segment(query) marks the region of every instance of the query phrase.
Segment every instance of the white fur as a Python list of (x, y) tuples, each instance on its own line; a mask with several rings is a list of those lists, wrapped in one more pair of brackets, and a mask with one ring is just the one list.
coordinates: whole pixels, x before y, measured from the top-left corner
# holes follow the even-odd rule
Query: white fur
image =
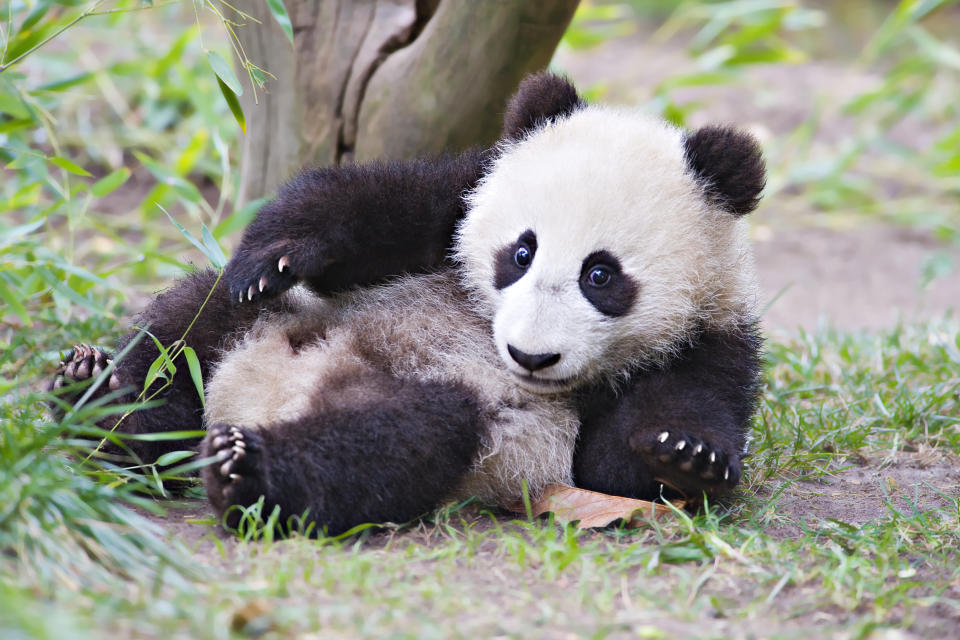
[[(690, 338), (698, 325), (729, 329), (752, 315), (756, 296), (752, 261), (742, 220), (709, 205), (684, 160), (682, 131), (636, 112), (592, 106), (540, 128), (519, 142), (503, 145), (490, 173), (469, 196), (471, 210), (459, 228), (456, 255), (462, 264), (465, 283), (494, 318), (494, 342), (507, 368), (519, 375), (526, 373), (507, 353), (507, 343), (526, 353), (561, 353), (560, 363), (533, 374), (541, 380), (614, 378), (634, 366), (660, 361), (674, 354)], [(640, 285), (635, 305), (625, 316), (614, 318), (602, 315), (584, 297), (578, 286), (583, 258), (598, 250), (607, 250), (620, 260), (622, 269)], [(528, 228), (536, 234), (538, 247), (528, 273), (501, 291), (494, 289), (494, 253), (513, 242)], [(530, 389), (549, 389), (541, 384)]]

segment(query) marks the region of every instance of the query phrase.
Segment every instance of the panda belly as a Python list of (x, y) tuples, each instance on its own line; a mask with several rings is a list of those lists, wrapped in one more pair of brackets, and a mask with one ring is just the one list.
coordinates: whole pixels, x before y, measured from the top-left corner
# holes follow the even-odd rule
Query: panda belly
[[(358, 375), (370, 368), (427, 381), (462, 383), (476, 394), (484, 418), (481, 446), (473, 468), (460, 485), (450, 491), (452, 500), (473, 496), (492, 502), (511, 502), (520, 497), (524, 480), (534, 496), (548, 483), (571, 483), (572, 459), (579, 423), (565, 395), (539, 395), (518, 387), (500, 362), (491, 338), (490, 321), (475, 311), (476, 306), (459, 287), (456, 271), (402, 277), (390, 283), (325, 300), (301, 289), (290, 293), (290, 312), (265, 315), (222, 357), (206, 386), (206, 424), (223, 423), (265, 429), (307, 416), (345, 376)], [(370, 400), (369, 396), (355, 398), (358, 405)]]

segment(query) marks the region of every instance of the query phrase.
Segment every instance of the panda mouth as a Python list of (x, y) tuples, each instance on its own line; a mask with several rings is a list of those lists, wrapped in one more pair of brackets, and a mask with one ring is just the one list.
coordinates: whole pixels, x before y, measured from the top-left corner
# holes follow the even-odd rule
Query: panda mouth
[(514, 377), (523, 385), (541, 391), (562, 391), (570, 388), (574, 382), (574, 378), (552, 379), (534, 377), (532, 374), (521, 374), (513, 372)]

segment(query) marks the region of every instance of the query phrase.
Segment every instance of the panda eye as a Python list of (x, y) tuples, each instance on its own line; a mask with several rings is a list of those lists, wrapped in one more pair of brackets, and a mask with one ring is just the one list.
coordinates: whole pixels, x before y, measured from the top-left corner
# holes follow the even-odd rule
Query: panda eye
[(612, 273), (607, 267), (594, 267), (588, 274), (587, 279), (590, 285), (598, 288), (606, 286), (612, 280)]
[(494, 288), (500, 290), (516, 282), (526, 274), (536, 254), (538, 245), (536, 236), (532, 229), (527, 229), (514, 241), (501, 247), (496, 253), (494, 259)]
[(579, 280), (579, 288), (584, 297), (602, 314), (609, 317), (619, 317), (628, 313), (636, 301), (640, 285), (630, 274), (625, 272), (618, 258), (609, 251), (602, 249), (590, 254), (583, 260)]
[(532, 260), (532, 254), (528, 246), (523, 245), (517, 246), (514, 256), (514, 262), (519, 267), (525, 269), (529, 266)]

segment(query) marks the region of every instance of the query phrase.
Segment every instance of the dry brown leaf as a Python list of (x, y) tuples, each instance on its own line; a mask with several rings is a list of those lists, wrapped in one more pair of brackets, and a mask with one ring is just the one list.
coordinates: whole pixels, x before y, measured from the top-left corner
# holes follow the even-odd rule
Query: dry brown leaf
[[(564, 522), (578, 521), (577, 528), (582, 529), (607, 526), (616, 521), (623, 519), (627, 528), (638, 528), (646, 525), (654, 518), (659, 518), (672, 513), (671, 509), (663, 504), (611, 495), (564, 485), (548, 485), (541, 498), (531, 504), (532, 516), (539, 516), (548, 512), (553, 512), (557, 520)], [(525, 507), (521, 504), (511, 505), (510, 509), (518, 513), (525, 513)], [(681, 509), (684, 505), (684, 501), (673, 501), (673, 505)]]
[(231, 628), (233, 632), (255, 637), (261, 635), (273, 627), (273, 622), (270, 616), (273, 608), (270, 602), (262, 598), (256, 598), (243, 603), (234, 610), (231, 623)]

